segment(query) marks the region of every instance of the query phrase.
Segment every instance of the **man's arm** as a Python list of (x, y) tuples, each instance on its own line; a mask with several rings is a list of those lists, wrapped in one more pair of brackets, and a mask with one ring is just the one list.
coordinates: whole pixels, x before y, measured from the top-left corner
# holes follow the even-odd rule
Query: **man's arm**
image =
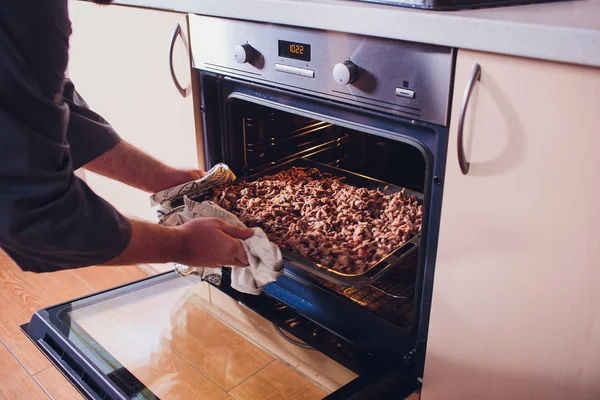
[(85, 169), (116, 180), (144, 191), (152, 193), (190, 181), (198, 179), (204, 176), (205, 172), (199, 169), (183, 169), (170, 167), (121, 139), (119, 143), (111, 149), (96, 158), (84, 166)]
[(0, 160), (0, 245), (22, 269), (37, 272), (41, 272), (95, 265), (118, 265), (138, 263), (162, 263), (172, 261), (194, 266), (247, 265), (248, 261), (244, 249), (238, 239), (247, 239), (254, 231), (227, 224), (220, 220), (208, 218), (196, 219), (177, 227), (165, 227), (143, 221), (127, 219), (96, 194), (82, 181), (73, 174), (68, 147), (59, 142), (53, 142), (20, 123), (0, 108)]
[(70, 145), (74, 170), (83, 167), (91, 171), (148, 192), (155, 192), (203, 177), (205, 172), (199, 169), (183, 169), (170, 167), (121, 139), (109, 123), (101, 116), (91, 110), (83, 98), (76, 90), (72, 81), (66, 79), (64, 84), (63, 97), (70, 110), (70, 116), (67, 131), (67, 139)]
[[(67, 132), (74, 168), (81, 167), (146, 191), (154, 192), (202, 177), (206, 173), (198, 169), (179, 169), (170, 167), (138, 149), (121, 139), (105, 119), (91, 110), (76, 90), (72, 82), (68, 78), (64, 85), (63, 97), (70, 110), (70, 116)], [(137, 263), (160, 263), (173, 261), (196, 266), (206, 266), (229, 265), (240, 266), (247, 265), (248, 261), (245, 253), (237, 238), (244, 239), (252, 235), (252, 231), (247, 229), (239, 229), (218, 220), (204, 219), (187, 223), (182, 227), (172, 228), (135, 220), (129, 219), (130, 237), (126, 248), (115, 257), (102, 263), (106, 265), (117, 265)]]
[[(69, 28), (67, 1), (35, 2), (35, 13), (31, 13), (31, 1), (16, 1), (0, 8), (0, 246), (25, 270), (39, 272), (101, 264), (178, 261), (193, 265), (243, 265), (245, 255), (241, 243), (232, 237), (247, 238), (252, 230), (238, 230), (214, 220), (203, 220), (175, 228), (160, 227), (149, 223), (128, 220), (73, 174), (73, 170), (81, 167), (117, 145), (121, 139), (101, 117), (89, 110), (75, 92), (72, 84), (63, 84), (62, 75), (67, 64)], [(67, 108), (60, 95), (63, 87), (63, 93)]]
[(228, 224), (218, 218), (198, 218), (178, 227), (167, 227), (143, 221), (131, 220), (131, 238), (125, 250), (103, 265), (124, 265), (138, 263), (157, 263), (176, 262), (187, 265), (194, 266), (215, 267), (226, 265), (242, 267), (248, 265), (248, 258), (241, 244), (237, 239), (246, 239), (253, 235), (252, 229), (242, 228)]

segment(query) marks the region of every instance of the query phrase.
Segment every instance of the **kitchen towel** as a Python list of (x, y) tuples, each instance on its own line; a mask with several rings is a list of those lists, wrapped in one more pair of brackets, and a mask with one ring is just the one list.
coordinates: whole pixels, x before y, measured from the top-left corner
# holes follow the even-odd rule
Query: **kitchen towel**
[[(183, 187), (190, 188), (190, 184), (180, 185), (179, 189), (169, 189), (162, 192), (162, 196), (156, 195), (152, 196), (152, 204), (160, 206), (158, 211), (160, 223), (166, 226), (177, 226), (183, 224), (192, 219), (200, 217), (214, 217), (219, 218), (230, 224), (245, 227), (237, 217), (211, 201), (198, 202), (188, 196), (192, 195), (198, 197), (214, 187), (229, 183), (235, 179), (222, 179), (224, 172), (230, 170), (223, 163), (211, 170), (200, 182), (196, 181), (196, 187), (192, 190), (185, 189), (188, 194), (176, 199), (163, 195), (169, 193), (180, 195)], [(269, 241), (265, 233), (259, 228), (253, 228), (254, 235), (245, 240), (240, 240), (246, 252), (249, 262), (249, 267), (232, 267), (231, 286), (241, 292), (256, 295), (260, 294), (265, 285), (276, 280), (283, 272), (281, 252), (277, 245)], [(185, 276), (192, 274), (200, 276), (202, 279), (218, 285), (221, 279), (221, 269), (190, 266), (174, 264), (175, 269), (180, 275)], [(211, 175), (218, 166), (217, 173), (222, 177), (219, 179), (214, 178), (204, 179)], [(176, 200), (182, 200), (184, 205), (172, 207)], [(230, 177), (234, 176), (231, 172)]]
[[(169, 219), (169, 226), (180, 225), (186, 221), (185, 217), (181, 214), (184, 210), (184, 196), (189, 196), (193, 198), (200, 198), (215, 187), (225, 185), (234, 181), (236, 177), (226, 164), (220, 163), (209, 170), (205, 176), (197, 180), (192, 181), (159, 191), (150, 197), (151, 206), (155, 209), (160, 224), (165, 224), (165, 220)], [(176, 272), (183, 276), (194, 274), (200, 276), (202, 279), (218, 285), (221, 281), (221, 268), (193, 268), (172, 262), (172, 264)]]
[(170, 213), (176, 213), (183, 210), (183, 197), (186, 196), (193, 198), (198, 198), (207, 193), (215, 187), (226, 185), (235, 181), (236, 177), (226, 164), (220, 163), (207, 172), (205, 176), (197, 180), (184, 183), (174, 187), (166, 189), (154, 194), (150, 197), (151, 205), (155, 207), (160, 222)]

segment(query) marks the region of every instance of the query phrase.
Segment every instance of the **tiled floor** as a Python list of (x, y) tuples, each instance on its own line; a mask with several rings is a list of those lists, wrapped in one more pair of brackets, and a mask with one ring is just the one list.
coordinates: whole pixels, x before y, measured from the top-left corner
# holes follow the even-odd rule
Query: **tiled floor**
[[(125, 366), (160, 397), (171, 399), (234, 399), (238, 400), (271, 399), (320, 399), (327, 393), (297, 371), (255, 345), (197, 306), (198, 301), (188, 301), (190, 296), (199, 296), (193, 291), (176, 291), (156, 297), (153, 305), (134, 304), (130, 307), (119, 307), (116, 311), (104, 312), (81, 319), (79, 324), (88, 332)], [(28, 322), (33, 312), (44, 307), (145, 277), (147, 273), (136, 267), (94, 267), (73, 271), (39, 274), (22, 272), (7, 256), (0, 252), (0, 369), (0, 399), (76, 399), (81, 397), (20, 330), (19, 325)], [(146, 321), (144, 327), (140, 330), (140, 321)], [(109, 318), (111, 329), (106, 329)], [(131, 346), (138, 346), (133, 352)]]
[(297, 372), (279, 361), (275, 360), (240, 384), (228, 393), (237, 400), (268, 400), (291, 399), (305, 400), (318, 399), (322, 398), (325, 393), (306, 379), (299, 379)]

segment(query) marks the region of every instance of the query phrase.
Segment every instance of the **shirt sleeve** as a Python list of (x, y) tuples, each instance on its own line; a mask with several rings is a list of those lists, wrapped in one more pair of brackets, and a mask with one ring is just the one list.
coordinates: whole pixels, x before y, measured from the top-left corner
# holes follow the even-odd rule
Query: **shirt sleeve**
[(23, 270), (41, 272), (103, 264), (120, 254), (128, 245), (131, 234), (130, 222), (108, 203), (97, 195), (82, 181), (73, 174), (73, 169), (68, 144), (52, 141), (13, 118), (0, 108), (0, 196), (0, 246)]
[(109, 123), (101, 116), (91, 110), (83, 98), (77, 91), (72, 81), (66, 78), (63, 91), (63, 99), (69, 108), (70, 114), (67, 130), (67, 140), (69, 144), (72, 158), (73, 169), (77, 169), (85, 165), (112, 148), (119, 143), (121, 139)]

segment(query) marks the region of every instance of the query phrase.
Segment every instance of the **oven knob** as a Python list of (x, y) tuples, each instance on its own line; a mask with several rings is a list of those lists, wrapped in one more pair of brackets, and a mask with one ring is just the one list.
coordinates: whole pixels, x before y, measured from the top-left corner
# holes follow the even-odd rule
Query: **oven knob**
[(241, 64), (247, 63), (251, 63), (254, 59), (256, 55), (255, 49), (251, 45), (247, 44), (241, 45), (237, 45), (234, 50), (234, 56), (237, 62)]
[(351, 84), (357, 80), (359, 75), (358, 68), (353, 62), (349, 61), (344, 61), (343, 63), (339, 63), (334, 66), (333, 71), (333, 77), (336, 83), (342, 85)]

